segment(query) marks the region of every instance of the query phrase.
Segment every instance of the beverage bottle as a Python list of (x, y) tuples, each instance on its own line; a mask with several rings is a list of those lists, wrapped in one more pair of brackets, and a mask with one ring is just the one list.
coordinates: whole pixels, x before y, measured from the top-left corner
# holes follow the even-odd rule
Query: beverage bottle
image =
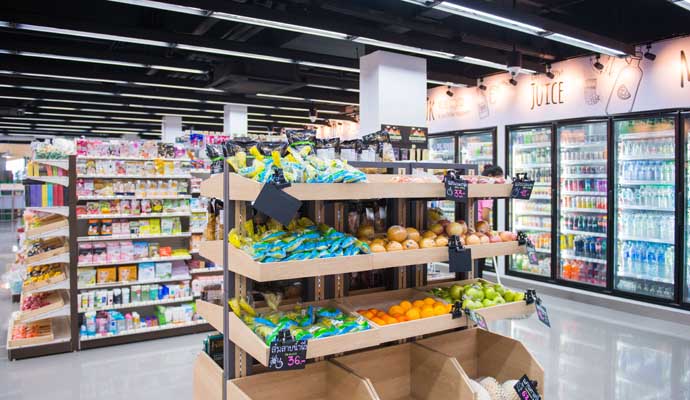
[(674, 271), (673, 267), (675, 263), (674, 256), (674, 246), (666, 246), (665, 259), (665, 263), (664, 274), (663, 278), (670, 281), (672, 277)]
[(655, 245), (651, 244), (647, 246), (647, 268), (644, 276), (651, 277), (655, 277), (657, 273), (657, 269), (656, 250)]
[(631, 242), (631, 259), (632, 261), (631, 266), (630, 273), (635, 274), (639, 271), (639, 265), (640, 253), (639, 248), (636, 242)]

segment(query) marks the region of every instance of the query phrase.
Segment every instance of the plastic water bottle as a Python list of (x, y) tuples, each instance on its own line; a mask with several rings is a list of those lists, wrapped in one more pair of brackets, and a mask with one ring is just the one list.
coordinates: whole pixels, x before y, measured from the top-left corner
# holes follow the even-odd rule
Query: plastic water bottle
[(631, 245), (628, 241), (623, 244), (623, 263), (622, 267), (624, 273), (630, 273), (632, 270), (631, 246)]
[(647, 269), (645, 275), (651, 277), (656, 277), (657, 275), (658, 269), (656, 255), (656, 245), (650, 244), (647, 249)]
[(632, 263), (631, 265), (632, 267), (630, 272), (633, 274), (637, 274), (639, 270), (639, 265), (640, 255), (638, 245), (635, 243), (631, 243), (631, 257)]
[(638, 205), (642, 205), (642, 202), (641, 193), (639, 189), (634, 191), (634, 204), (640, 206)]
[(661, 246), (657, 246), (657, 253), (656, 257), (657, 265), (656, 277), (659, 278), (663, 278), (665, 275), (666, 262), (665, 261), (665, 251), (664, 246), (659, 245)]

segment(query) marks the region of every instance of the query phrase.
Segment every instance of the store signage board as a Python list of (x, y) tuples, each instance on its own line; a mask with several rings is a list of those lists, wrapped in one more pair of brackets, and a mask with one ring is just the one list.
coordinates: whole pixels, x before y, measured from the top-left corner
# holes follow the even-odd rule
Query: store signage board
[(530, 200), (531, 196), (534, 186), (534, 181), (527, 178), (526, 174), (517, 174), (516, 178), (513, 179), (513, 186), (511, 192), (510, 198), (515, 199), (526, 200)]
[(255, 209), (272, 218), (284, 225), (288, 225), (296, 215), (301, 206), (301, 201), (288, 194), (281, 189), (274, 183), (266, 183), (263, 187), (256, 199), (252, 204)]
[(475, 311), (476, 310), (467, 309), (465, 312), (470, 320), (475, 323), (478, 327), (487, 331), (489, 331), (488, 325), (484, 317), (480, 314)]
[(284, 330), (279, 333), (279, 337), (271, 343), (270, 348), (269, 365), (269, 369), (279, 371), (300, 369), (304, 369), (307, 361), (307, 349), (308, 345), (307, 340), (294, 340), (288, 329)]
[(461, 180), (445, 179), (445, 199), (453, 201), (459, 201), (461, 202), (467, 200), (468, 196), (468, 182)]
[(381, 124), (381, 130), (388, 133), (391, 143), (396, 147), (406, 147), (410, 148), (413, 146), (416, 148), (426, 149), (428, 146), (428, 129), (424, 127), (416, 127)]
[(514, 386), (514, 388), (517, 393), (520, 400), (542, 400), (536, 389), (536, 382), (531, 381), (527, 376), (528, 375), (523, 375)]

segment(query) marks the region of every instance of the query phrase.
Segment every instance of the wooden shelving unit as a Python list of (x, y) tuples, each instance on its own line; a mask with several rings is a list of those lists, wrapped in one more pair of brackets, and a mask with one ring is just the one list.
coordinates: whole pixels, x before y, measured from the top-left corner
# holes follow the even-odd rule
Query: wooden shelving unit
[[(224, 173), (212, 176), (201, 184), (201, 195), (223, 199), (225, 207), (224, 240), (201, 243), (200, 256), (223, 266), (224, 282), (224, 299), (221, 306), (197, 299), (197, 311), (215, 328), (225, 334), (223, 368), (219, 367), (206, 353), (199, 354), (194, 367), (194, 399), (237, 399), (268, 398), (267, 393), (283, 396), (296, 390), (314, 391), (313, 398), (392, 398), (390, 392), (381, 397), (375, 380), (342, 365), (338, 354), (354, 352), (351, 360), (357, 364), (356, 359), (376, 359), (375, 353), (385, 350), (360, 352), (365, 349), (418, 338), (447, 331), (452, 332), (474, 326), (465, 315), (455, 319), (449, 314), (384, 326), (370, 322), (371, 330), (309, 340), (306, 358), (316, 359), (316, 363), (309, 363), (304, 370), (268, 373), (252, 376), (254, 371), (264, 371), (269, 364), (269, 346), (229, 309), (228, 299), (237, 296), (246, 297), (255, 283), (300, 278), (304, 287), (301, 301), (306, 305), (334, 306), (346, 313), (355, 314), (357, 309), (376, 307), (386, 308), (403, 300), (422, 299), (429, 296), (426, 275), (426, 263), (448, 261), (448, 248), (435, 248), (291, 262), (259, 263), (227, 242), (228, 232), (251, 217), (249, 203), (254, 200), (262, 188), (261, 184), (229, 172), (226, 164)], [(324, 222), (342, 232), (345, 228), (346, 212), (345, 201), (365, 199), (388, 199), (389, 223), (423, 228), (427, 200), (445, 198), (444, 183), (396, 183), (391, 175), (368, 175), (369, 182), (353, 184), (293, 184), (284, 191), (303, 201), (303, 214), (318, 223)], [(416, 379), (420, 382), (434, 374), (457, 377), (460, 381), (451, 387), (419, 387), (426, 395), (415, 393), (399, 394), (405, 398), (431, 399), (442, 390), (472, 395), (466, 375), (452, 357), (411, 343), (404, 343), (405, 348), (393, 351), (404, 365), (409, 365), (409, 357), (432, 357), (435, 361), (417, 372), (409, 370), (402, 380)], [(469, 198), (460, 206), (469, 225), (473, 226), (475, 198), (509, 197), (512, 185), (476, 184), (469, 186)], [(385, 269), (386, 287), (358, 295), (349, 292), (349, 273)], [(521, 301), (479, 310), (487, 321), (532, 314), (535, 306)], [(472, 246), (472, 259), (509, 255), (525, 251), (517, 242), (503, 242)], [(475, 272), (456, 274), (457, 283), (466, 284), (477, 280)], [(347, 392), (333, 392), (315, 382), (330, 381), (337, 387), (347, 388)], [(412, 170), (412, 166), (403, 162), (381, 168)], [(445, 164), (445, 168), (476, 170), (477, 166)], [(314, 382), (315, 387), (305, 388), (304, 381)], [(337, 357), (330, 361), (318, 361), (333, 356)], [(292, 305), (286, 304), (281, 309), (290, 309)], [(432, 164), (427, 168), (443, 168)], [(384, 360), (391, 365), (398, 361)], [(262, 387), (261, 396), (255, 390)]]

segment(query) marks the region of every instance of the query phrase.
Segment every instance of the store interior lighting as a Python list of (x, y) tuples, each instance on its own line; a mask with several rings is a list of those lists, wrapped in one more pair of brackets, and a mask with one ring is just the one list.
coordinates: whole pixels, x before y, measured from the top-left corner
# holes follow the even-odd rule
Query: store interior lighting
[(656, 54), (652, 53), (651, 50), (652, 46), (651, 44), (647, 44), (645, 51), (643, 54), (643, 57), (648, 60), (650, 61), (654, 61), (656, 58)]
[(603, 64), (600, 61), (600, 55), (596, 55), (594, 64), (593, 65), (596, 69), (601, 71), (602, 70), (605, 68)]
[(674, 4), (687, 10), (690, 11), (690, 0), (671, 0), (673, 4)]
[(547, 70), (545, 74), (549, 79), (553, 79), (555, 78), (555, 74), (552, 72), (552, 68), (551, 64), (547, 64), (546, 69), (547, 67)]
[(482, 91), (486, 91), (487, 89), (486, 85), (484, 85), (484, 79), (479, 77), (477, 85), (478, 89)]

